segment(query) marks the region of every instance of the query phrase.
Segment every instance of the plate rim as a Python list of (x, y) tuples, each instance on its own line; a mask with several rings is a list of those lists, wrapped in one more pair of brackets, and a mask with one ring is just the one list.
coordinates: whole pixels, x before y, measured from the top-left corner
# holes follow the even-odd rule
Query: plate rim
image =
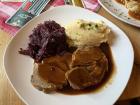
[(103, 2), (102, 4), (102, 0), (98, 0), (99, 4), (111, 15), (117, 19), (130, 25), (140, 28), (140, 24), (136, 24), (131, 22), (128, 22), (127, 20), (120, 17), (111, 12), (104, 4)]
[[(11, 39), (7, 45), (4, 52), (3, 61), (4, 71), (6, 74), (6, 76), (10, 84), (15, 92), (22, 101), (27, 105), (29, 105), (29, 104), (21, 95), (16, 89), (13, 84), (12, 81), (11, 81), (9, 76), (8, 75), (5, 65), (5, 60), (6, 62), (5, 57), (9, 46), (16, 37), (19, 32), (25, 28), (23, 27), (25, 27), (41, 15), (44, 14), (46, 14), (46, 12), (51, 11), (54, 9), (61, 8), (65, 8), (63, 7), (68, 8), (76, 8), (85, 10), (89, 11), (89, 10), (79, 7), (72, 6), (68, 5), (64, 5), (62, 6), (55, 7), (46, 11), (42, 13), (38, 16), (35, 17), (21, 28), (16, 34), (12, 39), (11, 37)], [(130, 70), (131, 70), (126, 82), (126, 83), (123, 88), (120, 94), (120, 95), (118, 95), (114, 102), (111, 104), (113, 104), (117, 101), (123, 92), (127, 85), (129, 80), (130, 80), (131, 74), (132, 74), (132, 70), (134, 62), (134, 51), (133, 46), (130, 40), (124, 31), (111, 21), (104, 17), (99, 14), (98, 14), (94, 12), (90, 11), (90, 12), (99, 16), (110, 22), (121, 31), (124, 35), (122, 36), (126, 36), (125, 37), (128, 41), (130, 45), (131, 52), (132, 58), (132, 63), (131, 61), (132, 64)]]

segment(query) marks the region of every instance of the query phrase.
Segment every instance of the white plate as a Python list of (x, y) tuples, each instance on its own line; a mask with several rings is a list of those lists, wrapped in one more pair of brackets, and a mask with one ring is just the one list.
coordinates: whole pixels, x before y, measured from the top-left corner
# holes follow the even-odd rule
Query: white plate
[[(12, 85), (16, 92), (25, 103), (31, 105), (110, 105), (114, 103), (119, 97), (125, 88), (130, 76), (133, 64), (134, 55), (132, 46), (128, 38), (123, 31), (118, 28), (118, 27), (108, 20), (101, 16), (88, 10), (77, 7), (67, 6), (59, 6), (61, 7), (57, 7), (45, 12), (39, 16), (35, 18), (21, 29), (9, 44), (5, 53), (4, 59), (4, 63), (7, 75)], [(63, 25), (76, 19), (82, 19), (94, 21), (99, 20), (103, 20), (111, 29), (113, 34), (111, 35), (116, 38), (115, 39), (111, 45), (111, 49), (112, 51), (115, 64), (115, 70), (114, 74), (107, 83), (103, 86), (101, 90), (92, 93), (79, 95), (66, 95), (58, 93), (48, 94), (39, 91), (32, 86), (30, 82), (32, 71), (33, 73), (33, 60), (30, 58), (26, 56), (18, 54), (19, 48), (25, 48), (27, 47), (28, 39), (29, 34), (31, 33), (33, 28), (37, 26), (37, 24), (44, 22), (46, 20), (54, 20), (60, 24)]]
[(139, 27), (140, 27), (140, 20), (135, 19), (129, 16), (128, 14), (128, 10), (125, 6), (118, 3), (114, 0), (98, 0), (102, 7), (112, 15), (122, 21), (134, 26)]

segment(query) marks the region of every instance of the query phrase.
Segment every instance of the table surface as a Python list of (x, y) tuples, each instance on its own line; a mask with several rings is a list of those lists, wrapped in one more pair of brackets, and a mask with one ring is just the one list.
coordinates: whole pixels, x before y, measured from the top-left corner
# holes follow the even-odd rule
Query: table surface
[[(128, 84), (126, 88), (121, 96), (119, 100), (123, 100), (130, 99), (138, 97), (140, 97), (140, 41), (140, 28), (137, 28), (133, 26), (127, 24), (115, 18), (108, 13), (102, 8), (101, 8), (99, 12), (99, 14), (105, 17), (117, 25), (127, 34), (131, 41), (133, 45), (135, 53), (135, 61), (132, 74)], [(19, 98), (16, 94), (11, 86), (8, 81), (6, 77), (6, 76), (3, 65), (3, 59), (4, 51), (8, 42), (10, 41), (12, 37), (7, 33), (1, 30), (0, 31), (0, 87), (1, 85), (0, 94), (0, 105), (25, 105)]]

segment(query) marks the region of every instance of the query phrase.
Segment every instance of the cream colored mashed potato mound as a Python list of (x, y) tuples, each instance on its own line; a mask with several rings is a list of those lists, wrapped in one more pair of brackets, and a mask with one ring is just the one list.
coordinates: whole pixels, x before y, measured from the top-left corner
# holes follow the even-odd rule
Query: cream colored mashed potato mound
[(70, 46), (99, 46), (101, 43), (109, 41), (108, 40), (108, 34), (110, 33), (110, 29), (106, 26), (104, 22), (100, 21), (98, 22), (94, 22), (82, 20), (76, 20), (72, 22), (66, 26), (65, 26), (67, 37), (68, 35), (68, 42)]
[(129, 10), (133, 12), (138, 13), (140, 14), (140, 1), (138, 0), (125, 0), (125, 5)]

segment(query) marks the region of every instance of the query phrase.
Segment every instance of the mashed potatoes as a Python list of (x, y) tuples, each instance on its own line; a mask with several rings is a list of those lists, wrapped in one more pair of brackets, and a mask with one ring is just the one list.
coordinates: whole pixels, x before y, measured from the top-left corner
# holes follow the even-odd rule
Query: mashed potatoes
[(104, 24), (105, 23), (101, 21), (97, 22), (94, 22), (82, 20), (76, 20), (66, 26), (65, 29), (66, 29), (66, 33), (68, 37), (68, 42), (70, 46), (99, 46), (101, 43), (109, 41), (108, 40), (108, 34), (110, 33), (110, 29)]

